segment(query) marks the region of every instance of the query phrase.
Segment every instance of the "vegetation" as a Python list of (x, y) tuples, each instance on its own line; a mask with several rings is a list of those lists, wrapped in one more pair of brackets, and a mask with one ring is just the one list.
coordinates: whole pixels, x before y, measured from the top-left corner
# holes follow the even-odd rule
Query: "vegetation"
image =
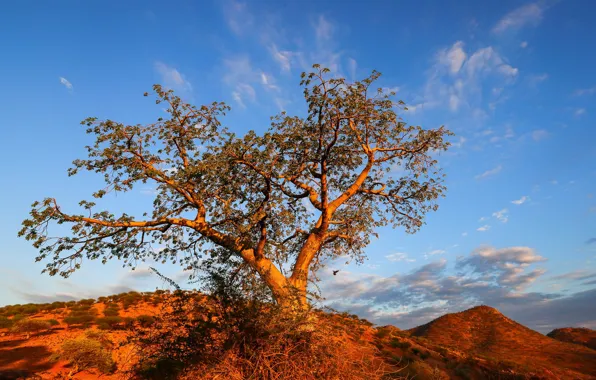
[(11, 328), (11, 332), (16, 333), (22, 333), (26, 334), (26, 338), (29, 339), (31, 334), (38, 333), (42, 331), (49, 330), (52, 326), (50, 322), (43, 320), (25, 319), (21, 319), (13, 324)]
[[(110, 120), (86, 119), (82, 123), (96, 140), (88, 149), (88, 158), (75, 160), (68, 174), (73, 175), (85, 170), (103, 175), (107, 185), (92, 195), (100, 199), (109, 192), (130, 191), (137, 184), (149, 181), (158, 185), (154, 208), (139, 220), (125, 213), (118, 217), (107, 211), (96, 211), (94, 201), (81, 201), (82, 213), (66, 213), (52, 197), (35, 203), (19, 234), (39, 249), (38, 261), (46, 261), (46, 273), (67, 277), (81, 266), (83, 259), (122, 259), (131, 266), (145, 258), (173, 261), (192, 271), (202, 268), (203, 258), (226, 259), (233, 256), (236, 269), (258, 274), (278, 304), (295, 310), (307, 307), (307, 283), (328, 258), (347, 255), (360, 261), (376, 228), (389, 224), (413, 233), (423, 225), (426, 212), (438, 209), (436, 201), (444, 192), (443, 176), (432, 155), (449, 147), (444, 138), (451, 133), (444, 128), (428, 129), (406, 124), (395, 112), (405, 104), (393, 101), (394, 94), (372, 87), (380, 74), (374, 71), (369, 78), (351, 83), (316, 65), (312, 73), (303, 73), (301, 82), (307, 106), (304, 118), (283, 113), (273, 117), (270, 130), (260, 136), (252, 130), (240, 138), (221, 127), (220, 119), (230, 108), (221, 102), (195, 108), (159, 85), (154, 86), (157, 104), (166, 104), (169, 117), (148, 125), (127, 125)], [(70, 236), (53, 237), (47, 227), (54, 223), (71, 225)], [(158, 242), (166, 248), (157, 253), (151, 247), (151, 242)], [(287, 276), (282, 268), (291, 268)], [(391, 171), (398, 166), (404, 171)]]
[(115, 365), (110, 352), (105, 349), (100, 342), (94, 339), (84, 338), (78, 338), (65, 341), (62, 346), (59, 355), (60, 359), (68, 361), (72, 367), (71, 375), (87, 369), (96, 368), (105, 373), (109, 373), (115, 370)]

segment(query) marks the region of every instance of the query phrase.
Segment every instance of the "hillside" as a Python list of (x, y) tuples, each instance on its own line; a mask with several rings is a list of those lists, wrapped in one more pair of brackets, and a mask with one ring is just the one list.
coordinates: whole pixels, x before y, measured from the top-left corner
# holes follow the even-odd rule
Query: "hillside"
[(560, 328), (554, 330), (547, 334), (547, 336), (560, 341), (565, 342), (579, 344), (596, 350), (596, 330), (585, 328)]
[(495, 309), (487, 306), (479, 306), (462, 312), (445, 315), (424, 325), (406, 331), (413, 337), (423, 338), (434, 343), (459, 350), (466, 353), (490, 361), (500, 361), (532, 371), (543, 376), (552, 375), (559, 378), (595, 378), (596, 372), (596, 352), (584, 347), (552, 339), (528, 328), (508, 318)]
[[(343, 350), (346, 354), (345, 361), (357, 359), (362, 363), (374, 364), (377, 373), (366, 375), (367, 379), (393, 378), (442, 379), (521, 379), (525, 378), (550, 379), (596, 379), (596, 351), (580, 346), (551, 339), (518, 324), (489, 307), (478, 307), (461, 313), (449, 314), (427, 324), (408, 331), (402, 331), (393, 326), (373, 327), (371, 323), (352, 315), (317, 311), (318, 328), (328, 332), (339, 332), (327, 348), (332, 351)], [(6, 306), (0, 309), (0, 379), (34, 378), (39, 379), (103, 379), (110, 380), (123, 378), (145, 352), (137, 352), (127, 339), (146, 326), (155, 326), (154, 321), (164, 310), (171, 293), (159, 291), (154, 293), (129, 293), (78, 301)], [(76, 368), (72, 361), (58, 354), (62, 353), (66, 343), (82, 340), (102, 351), (105, 367), (95, 364), (85, 368)], [(30, 332), (16, 332), (14, 327), (23, 321), (53, 321), (44, 323), (45, 328)], [(191, 368), (179, 375), (166, 377), (185, 379), (208, 378), (199, 370)], [(205, 299), (203, 295), (193, 292), (192, 299)], [(165, 379), (162, 371), (158, 376), (137, 378)], [(346, 379), (365, 378), (345, 375)]]

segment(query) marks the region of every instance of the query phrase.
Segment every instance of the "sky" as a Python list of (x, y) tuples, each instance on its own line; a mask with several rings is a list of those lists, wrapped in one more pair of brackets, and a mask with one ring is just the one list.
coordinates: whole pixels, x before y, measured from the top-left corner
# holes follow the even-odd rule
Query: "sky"
[[(83, 262), (83, 268), (67, 279), (39, 274), (45, 264), (35, 263), (36, 249), (16, 236), (34, 201), (52, 196), (73, 213), (79, 200), (88, 199), (103, 181), (90, 173), (69, 178), (66, 172), (73, 160), (85, 157), (84, 146), (93, 142), (78, 123), (90, 115), (129, 123), (151, 123), (164, 112), (142, 95), (158, 82), (196, 105), (224, 101), (233, 107), (223, 124), (240, 136), (250, 130), (264, 132), (269, 126), (269, 118), (283, 110), (296, 115), (305, 115), (299, 74), (318, 62), (350, 80), (364, 79), (373, 69), (383, 73), (378, 86), (390, 88), (410, 107), (399, 114), (409, 123), (432, 129), (444, 125), (455, 133), (450, 150), (439, 157), (448, 189), (437, 212), (429, 214), (422, 229), (414, 235), (384, 227), (366, 250), (369, 259), (362, 265), (333, 261), (322, 274), (321, 289), (328, 305), (358, 314), (374, 322), (406, 328), (425, 323), (441, 315), (481, 304), (493, 306), (512, 318), (543, 333), (562, 326), (596, 327), (596, 70), (596, 25), (593, 21), (596, 3), (589, 0), (479, 2), (462, 0), (402, 2), (388, 1), (193, 1), (13, 2), (5, 4), (0, 15), (0, 84), (0, 158), (3, 185), (0, 189), (0, 305), (95, 297), (133, 289), (146, 290), (165, 287), (142, 262), (134, 272), (118, 263)], [(107, 200), (117, 209), (139, 211), (151, 206), (153, 190), (149, 185)], [(156, 268), (184, 284), (185, 275), (178, 267), (153, 263)]]

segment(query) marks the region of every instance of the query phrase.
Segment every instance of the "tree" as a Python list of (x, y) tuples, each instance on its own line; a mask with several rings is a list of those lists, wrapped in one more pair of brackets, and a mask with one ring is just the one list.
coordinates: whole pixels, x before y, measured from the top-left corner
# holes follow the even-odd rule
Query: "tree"
[(23, 319), (14, 323), (11, 329), (12, 333), (25, 333), (28, 340), (32, 333), (33, 334), (50, 329), (52, 325), (49, 321), (43, 320), (27, 319)]
[[(220, 119), (230, 109), (223, 102), (197, 107), (184, 102), (171, 91), (155, 84), (156, 104), (167, 104), (169, 117), (148, 125), (127, 125), (110, 120), (86, 119), (82, 123), (95, 138), (95, 144), (87, 147), (88, 158), (75, 160), (69, 176), (85, 170), (104, 175), (106, 186), (92, 195), (98, 199), (109, 193), (130, 191), (138, 183), (154, 182), (158, 188), (152, 211), (139, 218), (126, 214), (117, 217), (108, 211), (94, 212), (95, 202), (83, 200), (80, 204), (86, 214), (71, 214), (63, 211), (55, 199), (47, 198), (32, 205), (31, 217), (24, 221), (19, 235), (31, 241), (40, 252), (37, 261), (49, 260), (44, 271), (66, 277), (79, 268), (83, 259), (121, 259), (130, 265), (148, 258), (179, 263), (188, 270), (200, 269), (202, 259), (210, 257), (240, 263), (239, 269), (248, 267), (264, 281), (279, 304), (297, 307), (307, 306), (307, 284), (312, 275), (328, 258), (346, 255), (357, 260), (364, 259), (364, 250), (376, 228), (390, 224), (412, 233), (421, 228), (426, 212), (437, 209), (436, 199), (444, 193), (443, 175), (432, 154), (448, 149), (449, 144), (444, 138), (452, 133), (443, 127), (431, 129), (408, 125), (397, 115), (396, 110), (407, 109), (402, 101), (393, 102), (395, 94), (371, 88), (380, 75), (375, 71), (366, 79), (349, 84), (344, 78), (330, 77), (329, 70), (314, 64), (313, 72), (301, 74), (307, 108), (306, 117), (290, 116), (284, 112), (272, 118), (271, 128), (261, 136), (252, 130), (240, 138), (221, 126)], [(48, 228), (51, 223), (72, 225), (70, 236), (50, 237)], [(152, 250), (152, 242), (164, 246), (160, 251)]]

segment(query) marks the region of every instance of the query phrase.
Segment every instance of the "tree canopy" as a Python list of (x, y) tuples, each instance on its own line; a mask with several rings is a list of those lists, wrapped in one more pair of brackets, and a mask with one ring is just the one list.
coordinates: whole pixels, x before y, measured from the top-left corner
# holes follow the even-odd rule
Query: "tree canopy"
[[(183, 101), (171, 91), (155, 85), (156, 104), (166, 104), (169, 116), (147, 125), (129, 125), (90, 117), (82, 122), (96, 142), (87, 148), (88, 158), (75, 160), (68, 173), (73, 176), (84, 170), (104, 175), (105, 187), (92, 194), (94, 198), (102, 198), (108, 193), (129, 191), (140, 183), (154, 182), (157, 190), (152, 209), (140, 217), (95, 210), (96, 203), (86, 200), (79, 202), (83, 210), (80, 214), (67, 213), (52, 197), (35, 203), (19, 234), (32, 242), (39, 251), (37, 261), (46, 261), (45, 273), (67, 277), (79, 268), (84, 259), (120, 259), (130, 263), (145, 260), (171, 260), (190, 270), (199, 269), (205, 257), (237, 259), (261, 277), (279, 303), (305, 303), (308, 279), (329, 257), (348, 256), (360, 261), (375, 229), (389, 224), (413, 233), (423, 225), (425, 213), (438, 208), (436, 201), (445, 192), (444, 177), (433, 155), (448, 148), (446, 137), (452, 133), (443, 128), (427, 129), (407, 124), (396, 112), (407, 109), (402, 101), (393, 101), (395, 94), (372, 87), (380, 74), (374, 71), (369, 77), (352, 83), (341, 77), (331, 76), (329, 70), (314, 64), (312, 72), (301, 74), (307, 108), (303, 116), (290, 116), (284, 112), (272, 118), (270, 130), (262, 134), (251, 131), (240, 137), (222, 127), (220, 120), (231, 108), (219, 102), (197, 107)], [(71, 225), (69, 236), (52, 237), (47, 230), (54, 223)]]

